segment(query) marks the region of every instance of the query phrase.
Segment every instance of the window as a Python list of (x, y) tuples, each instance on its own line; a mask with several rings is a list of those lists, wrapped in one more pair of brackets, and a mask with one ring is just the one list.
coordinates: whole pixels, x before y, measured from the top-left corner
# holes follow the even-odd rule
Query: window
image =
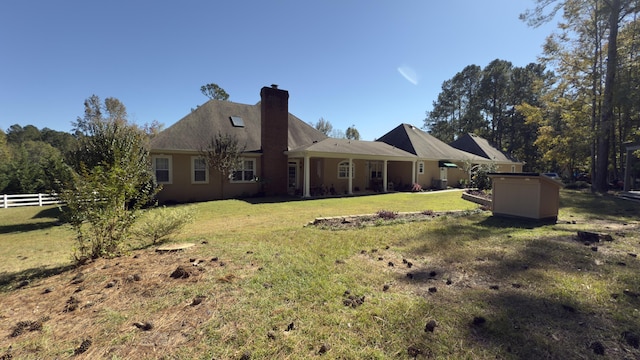
[(255, 177), (255, 159), (242, 159), (240, 163), (242, 168), (233, 171), (231, 181), (234, 182), (245, 182), (254, 181)]
[(418, 174), (424, 174), (424, 163), (423, 161), (419, 161), (417, 164), (418, 170)]
[(236, 116), (231, 116), (230, 119), (234, 127), (245, 127), (243, 118)]
[(370, 161), (368, 162), (370, 178), (372, 180), (376, 180), (382, 179), (383, 175), (383, 171), (384, 163), (381, 161)]
[[(338, 178), (342, 179), (347, 178), (348, 178), (349, 172), (349, 162), (350, 161), (346, 160), (341, 162), (338, 165)], [(352, 161), (351, 172), (351, 178), (353, 179), (355, 175), (355, 168), (353, 163)]]
[(192, 159), (192, 183), (208, 183), (208, 169), (205, 158), (194, 156)]
[(154, 174), (157, 183), (162, 184), (171, 184), (172, 182), (171, 172), (172, 158), (169, 156), (160, 155), (156, 156), (152, 156)]

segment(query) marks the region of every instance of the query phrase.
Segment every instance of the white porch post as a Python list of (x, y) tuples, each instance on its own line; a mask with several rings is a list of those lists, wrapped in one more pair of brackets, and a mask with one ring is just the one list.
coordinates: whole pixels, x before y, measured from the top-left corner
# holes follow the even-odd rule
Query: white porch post
[(306, 197), (310, 197), (310, 157), (307, 155), (305, 155), (303, 164), (304, 180), (304, 185), (303, 183), (304, 191), (303, 196)]
[(353, 178), (352, 180), (353, 174), (352, 168), (353, 166), (353, 159), (351, 158), (349, 158), (348, 175), (348, 194), (353, 194), (353, 189), (352, 191), (353, 185)]
[(385, 159), (383, 163), (383, 192), (387, 192), (388, 191), (388, 187), (387, 170), (388, 160)]
[(413, 186), (414, 183), (417, 183), (416, 172), (417, 161), (413, 160), (415, 161), (412, 161), (412, 182), (411, 186)]

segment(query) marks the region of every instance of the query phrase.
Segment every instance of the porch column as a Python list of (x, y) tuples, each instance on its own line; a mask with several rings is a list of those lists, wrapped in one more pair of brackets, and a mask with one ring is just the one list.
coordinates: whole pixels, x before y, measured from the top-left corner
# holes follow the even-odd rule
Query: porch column
[(303, 163), (303, 170), (304, 174), (303, 187), (304, 188), (303, 193), (303, 197), (310, 197), (310, 157), (307, 155), (305, 155)]
[(383, 163), (383, 192), (387, 192), (388, 190), (388, 186), (387, 171), (387, 167), (388, 161), (385, 159)]
[(411, 179), (412, 177), (412, 182), (411, 186), (413, 186), (413, 184), (418, 182), (416, 177), (416, 173), (417, 161), (415, 160), (413, 161), (412, 162), (412, 174)]
[(348, 175), (348, 194), (353, 194), (353, 189), (352, 191), (353, 185), (353, 178), (352, 180), (353, 174), (352, 168), (353, 166), (353, 159), (351, 158), (349, 158)]

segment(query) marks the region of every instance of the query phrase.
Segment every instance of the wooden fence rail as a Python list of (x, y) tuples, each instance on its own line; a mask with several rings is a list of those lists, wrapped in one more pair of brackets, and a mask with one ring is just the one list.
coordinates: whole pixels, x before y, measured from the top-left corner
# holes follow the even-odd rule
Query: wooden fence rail
[(57, 194), (45, 194), (39, 193), (37, 194), (18, 194), (10, 195), (6, 194), (0, 195), (0, 208), (4, 208), (24, 206), (42, 206), (56, 204), (63, 202), (58, 198)]

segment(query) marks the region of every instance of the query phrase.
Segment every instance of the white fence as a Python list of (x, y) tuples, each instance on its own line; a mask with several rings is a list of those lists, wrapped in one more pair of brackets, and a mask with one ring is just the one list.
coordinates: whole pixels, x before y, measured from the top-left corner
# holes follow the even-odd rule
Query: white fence
[(56, 204), (61, 203), (61, 202), (56, 194), (22, 194), (8, 195), (6, 194), (0, 195), (0, 208), (4, 208), (24, 206), (42, 206)]

